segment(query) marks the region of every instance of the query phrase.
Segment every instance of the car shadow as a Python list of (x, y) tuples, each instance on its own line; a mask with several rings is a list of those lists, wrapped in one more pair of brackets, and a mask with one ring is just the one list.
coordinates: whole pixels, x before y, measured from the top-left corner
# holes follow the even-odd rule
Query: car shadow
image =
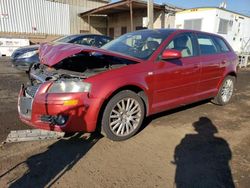
[(158, 118), (162, 118), (161, 117), (169, 115), (186, 110), (198, 106), (211, 102), (211, 99), (208, 99), (201, 101), (190, 104), (183, 106), (182, 106), (172, 109), (155, 114), (149, 116), (145, 118), (138, 132), (136, 133), (138, 134), (144, 129), (154, 120)]
[(199, 120), (193, 123), (193, 126), (197, 134), (187, 134), (175, 148), (174, 159), (175, 160), (171, 162), (176, 165), (175, 183), (177, 188), (197, 187), (198, 188), (212, 188), (221, 187), (234, 188), (235, 186), (233, 182), (231, 171), (229, 164), (229, 162), (232, 158), (232, 154), (229, 145), (225, 139), (213, 135), (218, 132), (217, 128), (209, 118), (205, 117), (200, 117)]
[(27, 164), (28, 170), (23, 176), (13, 182), (10, 183), (10, 187), (14, 188), (19, 187), (36, 187), (36, 188), (48, 186), (48, 187), (52, 186), (55, 182), (76, 164), (94, 145), (102, 136), (96, 133), (91, 134), (89, 138), (84, 138), (81, 133), (75, 135), (68, 138), (62, 139), (51, 145), (48, 148), (45, 152), (31, 156), (27, 160), (23, 162)]

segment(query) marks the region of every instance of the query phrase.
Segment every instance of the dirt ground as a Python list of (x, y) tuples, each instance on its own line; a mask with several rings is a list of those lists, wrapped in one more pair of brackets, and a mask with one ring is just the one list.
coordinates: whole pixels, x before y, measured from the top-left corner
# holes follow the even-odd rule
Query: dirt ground
[[(250, 69), (242, 69), (239, 74), (236, 93), (231, 104), (223, 107), (217, 106), (207, 101), (197, 103), (156, 115), (147, 119), (142, 130), (135, 137), (123, 142), (114, 142), (93, 133), (89, 138), (79, 134), (72, 137), (56, 140), (40, 141), (6, 144), (0, 147), (0, 187), (62, 187), (165, 187), (200, 187), (204, 188), (219, 187), (231, 187), (248, 188), (250, 184)], [(30, 129), (19, 121), (17, 113), (17, 94), (21, 84), (27, 81), (25, 74), (12, 68), (8, 60), (0, 60), (0, 143), (4, 140), (11, 130)]]

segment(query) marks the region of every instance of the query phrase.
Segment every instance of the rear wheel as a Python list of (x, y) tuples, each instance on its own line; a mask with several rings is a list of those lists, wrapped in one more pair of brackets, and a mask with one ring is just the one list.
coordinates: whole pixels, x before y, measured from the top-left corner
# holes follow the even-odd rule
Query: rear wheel
[(230, 102), (233, 95), (233, 93), (235, 86), (235, 77), (231, 76), (227, 76), (224, 80), (221, 86), (217, 95), (213, 100), (214, 103), (220, 105), (225, 105), (229, 103)]
[(143, 122), (145, 110), (144, 108), (144, 104), (141, 98), (135, 93), (129, 90), (125, 90), (120, 92), (111, 98), (104, 110), (101, 123), (102, 134), (112, 140), (117, 141), (125, 140), (133, 136), (138, 130)]

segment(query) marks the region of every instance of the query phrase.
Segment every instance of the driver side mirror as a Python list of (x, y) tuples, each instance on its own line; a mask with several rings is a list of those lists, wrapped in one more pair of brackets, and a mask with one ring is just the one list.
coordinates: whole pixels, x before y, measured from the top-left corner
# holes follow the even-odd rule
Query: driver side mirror
[(164, 50), (162, 54), (161, 59), (166, 60), (176, 59), (180, 59), (182, 56), (181, 52), (177, 50), (173, 49), (167, 49), (165, 50)]

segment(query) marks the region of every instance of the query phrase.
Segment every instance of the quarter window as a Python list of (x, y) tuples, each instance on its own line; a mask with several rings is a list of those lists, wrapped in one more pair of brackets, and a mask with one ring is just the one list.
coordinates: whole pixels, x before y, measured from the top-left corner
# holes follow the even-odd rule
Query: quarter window
[(180, 51), (182, 55), (182, 57), (187, 57), (194, 56), (194, 52), (193, 48), (192, 41), (191, 37), (187, 34), (179, 36), (178, 36), (170, 42), (166, 48), (167, 49), (174, 49)]
[(214, 37), (214, 39), (217, 44), (220, 51), (221, 52), (229, 52), (230, 50), (226, 43), (225, 44), (224, 40), (218, 37)]
[(218, 52), (216, 47), (212, 39), (213, 38), (211, 38), (208, 36), (199, 35), (197, 36), (198, 38), (198, 42), (200, 49), (201, 54), (203, 55), (216, 54)]

